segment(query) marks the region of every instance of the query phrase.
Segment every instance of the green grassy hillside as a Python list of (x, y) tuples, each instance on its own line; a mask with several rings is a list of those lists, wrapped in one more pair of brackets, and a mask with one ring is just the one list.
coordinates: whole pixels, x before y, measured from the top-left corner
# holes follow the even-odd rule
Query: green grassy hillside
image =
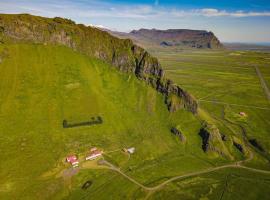
[[(0, 89), (0, 141), (1, 145), (0, 180), (0, 197), (7, 199), (20, 198), (24, 199), (48, 196), (48, 198), (68, 195), (70, 187), (66, 187), (67, 182), (64, 178), (51, 175), (44, 178), (42, 175), (59, 168), (65, 169), (63, 162), (66, 156), (72, 153), (82, 154), (92, 146), (100, 147), (105, 151), (118, 150), (124, 147), (136, 146), (136, 155), (127, 161), (127, 157), (119, 151), (112, 155), (112, 159), (123, 168), (130, 166), (134, 169), (130, 173), (145, 184), (161, 177), (180, 172), (192, 170), (188, 165), (183, 165), (179, 168), (177, 163), (185, 162), (190, 158), (190, 154), (185, 155), (185, 152), (192, 148), (192, 154), (205, 157), (200, 147), (200, 139), (197, 134), (200, 127), (199, 121), (190, 113), (183, 111), (173, 114), (168, 112), (163, 102), (163, 97), (150, 87), (139, 81), (133, 75), (122, 74), (111, 68), (101, 61), (83, 56), (65, 47), (58, 46), (28, 45), (2, 45), (0, 51), (5, 52), (6, 56), (2, 58), (0, 65), (1, 76)], [(77, 122), (86, 121), (95, 116), (102, 116), (104, 123), (100, 125), (67, 129), (62, 128), (62, 122), (65, 118), (70, 122)], [(170, 132), (170, 128), (180, 122), (190, 143), (185, 148)], [(201, 168), (210, 164), (195, 158), (193, 168)], [(93, 186), (101, 182), (106, 171), (97, 174)], [(151, 166), (159, 161), (162, 169)], [(81, 171), (83, 177), (87, 173), (98, 173), (94, 171), (87, 172)], [(75, 184), (82, 185), (82, 180)], [(168, 162), (172, 162), (170, 166), (166, 166)]]
[[(90, 147), (95, 146), (105, 151), (104, 158), (118, 167), (126, 174), (147, 187), (154, 187), (172, 177), (228, 164), (230, 160), (212, 153), (205, 153), (202, 149), (202, 139), (198, 134), (202, 126), (201, 121), (191, 113), (183, 110), (171, 114), (164, 104), (163, 96), (143, 82), (139, 81), (134, 75), (130, 75), (120, 72), (101, 61), (77, 53), (66, 47), (61, 46), (21, 44), (0, 45), (1, 58), (0, 69), (1, 74), (0, 91), (0, 148), (1, 152), (0, 173), (0, 199), (131, 199), (160, 198), (164, 193), (155, 193), (147, 190), (135, 184), (120, 174), (104, 166), (100, 166), (95, 162), (82, 162), (79, 168), (75, 169), (65, 162), (65, 156), (76, 153), (82, 161)], [(71, 123), (83, 122), (100, 115), (103, 120), (103, 124), (65, 129), (61, 126), (64, 119)], [(177, 127), (186, 136), (186, 143), (181, 142), (179, 138), (170, 133), (171, 127)], [(229, 144), (225, 143), (234, 159), (245, 159), (240, 153)], [(137, 149), (134, 155), (129, 156), (120, 149), (133, 146)], [(87, 181), (92, 181), (92, 186), (87, 189), (80, 188)], [(194, 190), (195, 194), (208, 197), (208, 193), (203, 193), (199, 190)], [(222, 181), (222, 177), (215, 177), (216, 181)], [(256, 157), (262, 164), (266, 161)], [(263, 188), (253, 192), (260, 193)], [(251, 175), (256, 172), (247, 172), (243, 171)], [(219, 172), (226, 176), (227, 172)]]
[[(230, 183), (243, 183), (244, 189), (265, 174), (265, 178), (258, 187), (250, 191), (255, 194), (248, 199), (261, 195), (263, 199), (268, 195), (264, 186), (268, 184), (269, 170), (269, 106), (259, 82), (252, 70), (239, 73), (238, 52), (224, 56), (223, 52), (200, 52), (201, 64), (205, 64), (205, 70), (196, 69), (194, 54), (167, 54), (163, 52), (155, 52), (167, 66), (168, 75), (176, 82), (181, 84), (199, 99), (200, 107), (194, 97), (166, 78), (158, 61), (143, 49), (135, 45), (130, 40), (119, 40), (97, 29), (76, 24), (69, 20), (58, 18), (50, 19), (25, 15), (0, 15), (0, 151), (1, 155), (0, 170), (0, 199), (148, 199), (173, 198), (180, 197), (194, 199), (203, 198), (216, 199), (212, 194), (224, 193), (223, 187), (224, 177), (229, 177)], [(226, 63), (232, 61), (237, 67), (229, 70), (220, 64), (219, 70), (209, 70), (213, 65), (211, 58), (224, 59)], [(103, 157), (93, 161), (84, 161), (89, 149), (95, 146), (104, 151)], [(239, 60), (250, 64), (262, 64), (269, 57), (251, 53), (245, 57), (252, 60)], [(80, 163), (79, 167), (74, 169), (64, 160), (70, 154), (78, 155)], [(103, 122), (89, 126), (64, 127), (64, 119), (69, 124), (79, 124), (95, 120), (100, 116)], [(178, 66), (186, 67), (187, 62), (180, 65), (178, 56), (187, 60), (191, 57), (190, 69), (182, 69)], [(270, 76), (266, 68), (260, 68), (267, 84)], [(122, 150), (129, 147), (135, 147), (135, 153), (130, 155)], [(200, 180), (206, 180), (207, 186), (198, 181), (193, 191), (194, 177)], [(228, 197), (239, 196), (233, 186)], [(182, 179), (190, 190), (182, 191)], [(239, 111), (245, 111), (248, 116), (240, 117)], [(261, 146), (262, 150), (251, 145), (250, 141)], [(224, 105), (211, 101), (229, 101)], [(251, 183), (237, 177), (243, 177), (248, 180), (253, 176)], [(249, 103), (243, 107), (245, 98)]]

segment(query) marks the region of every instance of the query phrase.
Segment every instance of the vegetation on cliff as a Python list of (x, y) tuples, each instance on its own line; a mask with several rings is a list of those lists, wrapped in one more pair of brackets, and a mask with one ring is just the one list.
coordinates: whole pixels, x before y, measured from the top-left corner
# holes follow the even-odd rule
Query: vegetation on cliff
[[(29, 14), (22, 14), (20, 15), (0, 15), (0, 39), (1, 43), (26, 42), (30, 42), (46, 44), (59, 44), (64, 45), (88, 56), (100, 59), (115, 67), (123, 72), (134, 74), (140, 79), (145, 81), (165, 96), (165, 102), (171, 102), (167, 103), (169, 111), (175, 111), (180, 108), (184, 107), (194, 113), (197, 113), (197, 101), (189, 94), (164, 76), (164, 73), (157, 59), (153, 57), (143, 49), (133, 44), (132, 40), (122, 40), (112, 36), (106, 32), (102, 31), (98, 29), (80, 24), (76, 24), (70, 20), (57, 17), (52, 19), (28, 15)], [(166, 100), (172, 95), (174, 95), (181, 99), (181, 101), (170, 101)], [(176, 102), (182, 104), (175, 105)]]

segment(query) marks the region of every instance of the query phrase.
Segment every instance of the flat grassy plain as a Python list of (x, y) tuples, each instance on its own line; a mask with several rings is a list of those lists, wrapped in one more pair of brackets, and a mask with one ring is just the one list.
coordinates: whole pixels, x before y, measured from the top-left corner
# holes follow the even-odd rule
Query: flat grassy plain
[[(201, 138), (198, 134), (202, 125), (200, 120), (189, 112), (182, 110), (175, 113), (169, 113), (164, 103), (164, 97), (148, 86), (131, 75), (121, 73), (101, 61), (77, 53), (68, 48), (60, 46), (25, 44), (0, 45), (0, 53), (5, 51), (5, 56), (1, 57), (0, 68), (1, 75), (0, 88), (0, 150), (1, 154), (0, 171), (0, 199), (143, 199), (147, 198), (162, 199), (177, 198), (179, 192), (191, 199), (205, 198), (216, 199), (211, 193), (205, 193), (209, 188), (200, 189), (201, 182), (196, 182), (197, 188), (188, 190), (174, 186), (170, 189), (170, 184), (156, 192), (150, 193), (127, 179), (117, 172), (91, 164), (73, 170), (64, 160), (67, 155), (76, 154), (82, 160), (91, 146), (96, 146), (105, 152), (104, 157), (126, 174), (146, 186), (150, 187), (155, 186), (173, 177), (222, 165), (232, 162), (220, 157), (213, 156), (203, 152)], [(220, 129), (227, 134), (238, 134), (239, 127), (233, 123), (238, 120), (251, 130), (257, 130), (261, 132), (247, 132), (251, 136), (256, 137), (265, 147), (269, 152), (269, 137), (267, 129), (269, 128), (269, 111), (247, 108), (241, 111), (246, 111), (249, 117), (242, 122), (236, 115), (240, 108), (201, 102), (201, 106), (212, 115), (210, 119), (220, 123)], [(161, 58), (168, 56), (161, 51), (159, 56), (167, 71), (168, 75), (181, 85), (181, 80), (184, 87), (198, 98), (206, 96), (210, 88), (201, 88), (197, 85), (204, 82), (197, 82), (194, 74), (194, 83), (190, 77), (198, 67), (186, 72), (189, 68), (181, 68), (182, 64), (175, 60), (180, 55), (173, 55), (167, 60)], [(260, 89), (259, 81), (252, 83), (255, 79), (250, 70), (247, 84), (255, 94), (248, 94), (246, 104), (267, 107), (267, 101), (263, 100), (263, 93)], [(101, 116), (104, 123), (99, 125), (64, 129), (62, 123), (64, 119), (71, 123), (87, 121), (92, 117)], [(263, 192), (262, 200), (269, 192), (266, 180), (257, 188), (252, 187), (248, 191), (255, 193), (249, 199), (254, 199)], [(248, 165), (255, 167), (269, 169), (269, 163), (259, 154), (254, 156), (255, 162)], [(178, 137), (171, 134), (170, 129), (174, 126), (180, 126), (187, 139), (187, 143), (181, 143)], [(217, 182), (223, 182), (225, 177), (234, 172), (224, 170), (220, 171), (220, 175), (213, 175)], [(136, 147), (136, 153), (129, 157), (121, 151), (122, 147)], [(244, 177), (261, 176), (253, 172), (241, 171), (235, 173)], [(245, 159), (236, 149), (232, 149), (231, 153), (238, 160)], [(241, 180), (232, 176), (229, 183), (235, 185), (242, 184)], [(81, 186), (87, 181), (92, 181), (92, 186), (85, 190)], [(220, 195), (222, 186), (212, 188), (214, 194)], [(231, 104), (238, 99), (232, 95), (226, 95)], [(232, 189), (230, 195), (238, 195), (238, 190)], [(217, 56), (222, 53), (213, 52), (213, 56)], [(221, 117), (223, 112), (228, 121)], [(228, 79), (223, 71), (223, 79)], [(248, 199), (239, 195), (239, 199)], [(246, 103), (242, 98), (239, 103)], [(209, 75), (214, 79), (217, 75)], [(167, 192), (173, 188), (172, 194)], [(264, 175), (265, 180), (270, 175)], [(173, 68), (176, 73), (170, 72)], [(170, 61), (172, 65), (165, 64)], [(223, 101), (220, 96), (213, 93)], [(186, 186), (192, 186), (192, 182)], [(244, 97), (246, 92), (241, 93)], [(210, 58), (205, 58), (205, 62)]]
[[(259, 68), (269, 89), (270, 86), (270, 52), (236, 51), (228, 51), (186, 50), (174, 51), (164, 48), (148, 49), (154, 56), (158, 57), (169, 78), (194, 95), (199, 102), (201, 108), (208, 112), (212, 117), (222, 124), (220, 130), (226, 132), (226, 128), (235, 136), (241, 137), (242, 127), (245, 129), (245, 133), (248, 139), (256, 139), (266, 152), (263, 156), (269, 160), (270, 138), (270, 103), (261, 85), (260, 80), (256, 73), (255, 66)], [(231, 188), (229, 194), (224, 194), (223, 199), (267, 199), (266, 193), (268, 196), (270, 192), (263, 189), (269, 188), (269, 180), (265, 181), (263, 180), (252, 183), (252, 180), (241, 182), (241, 178), (226, 184)], [(195, 190), (191, 189), (192, 195), (188, 197), (180, 188), (179, 198), (188, 199), (194, 199), (205, 198), (202, 196), (195, 196), (203, 193), (195, 191), (205, 188), (208, 199), (220, 199), (220, 196), (213, 197), (209, 194), (219, 190), (193, 183), (199, 187)], [(253, 159), (246, 165), (260, 168), (269, 169), (269, 161), (265, 163), (260, 156), (254, 154)], [(261, 187), (264, 191), (256, 191), (248, 184), (256, 184), (258, 189)], [(233, 187), (237, 187), (241, 185), (238, 194), (235, 195)], [(244, 112), (248, 115), (244, 117), (239, 116), (239, 112)], [(164, 190), (154, 197), (160, 199)], [(177, 192), (172, 189), (172, 199), (177, 196), (174, 192)], [(250, 193), (245, 193), (248, 187)]]
[[(238, 51), (206, 51), (208, 50), (194, 51), (191, 50), (175, 52), (165, 49), (151, 50), (150, 50), (161, 62), (168, 76), (174, 81), (195, 96), (199, 102), (201, 107), (209, 112), (215, 118), (219, 120), (229, 119), (233, 123), (242, 125), (247, 129), (247, 135), (251, 138), (257, 138), (269, 151), (270, 147), (269, 133), (270, 123), (270, 102), (268, 101), (254, 67), (257, 66), (260, 70), (269, 88), (270, 86), (269, 78), (270, 72), (270, 53), (264, 52)], [(242, 111), (246, 113), (248, 117), (241, 117), (237, 114)]]
[(268, 199), (270, 192), (269, 193), (270, 187), (270, 177), (265, 177), (265, 175), (257, 174), (251, 174), (246, 172), (246, 171), (234, 169), (229, 169), (216, 172), (212, 172), (208, 174), (184, 179), (172, 182), (165, 187), (160, 191), (158, 191), (150, 197), (154, 199), (220, 199), (227, 200), (246, 199)]

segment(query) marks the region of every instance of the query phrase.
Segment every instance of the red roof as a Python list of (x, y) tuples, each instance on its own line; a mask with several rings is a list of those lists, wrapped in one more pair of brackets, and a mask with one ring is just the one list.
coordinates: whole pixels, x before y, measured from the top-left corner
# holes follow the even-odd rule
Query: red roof
[(69, 161), (71, 164), (77, 161), (77, 157), (74, 155), (70, 155), (72, 156), (68, 156), (66, 159), (68, 163)]
[(69, 162), (73, 165), (73, 164), (77, 164), (80, 163), (76, 160), (73, 161), (73, 160)]

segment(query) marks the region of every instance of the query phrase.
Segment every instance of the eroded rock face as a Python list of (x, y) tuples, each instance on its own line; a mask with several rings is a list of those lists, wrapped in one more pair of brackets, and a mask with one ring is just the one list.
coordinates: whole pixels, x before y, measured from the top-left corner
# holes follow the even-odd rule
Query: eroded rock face
[(265, 152), (264, 148), (262, 147), (256, 139), (251, 139), (250, 138), (249, 143), (260, 151), (263, 152)]
[(244, 154), (245, 153), (244, 146), (243, 148), (242, 144), (238, 143), (235, 141), (233, 141), (233, 145), (242, 153)]
[(215, 33), (202, 30), (175, 29), (164, 30), (150, 29), (141, 29), (139, 30), (134, 30), (129, 33), (125, 33), (125, 34), (117, 32), (111, 32), (112, 34), (121, 38), (129, 38), (138, 43), (145, 44), (150, 44), (153, 46), (163, 46), (168, 47), (172, 46), (184, 48), (188, 48), (209, 49), (222, 49), (224, 48), (222, 44), (214, 34)]
[(232, 141), (233, 146), (240, 152), (245, 156), (248, 154), (248, 150), (246, 146), (244, 141), (243, 140), (238, 138), (239, 137), (233, 136)]
[(200, 130), (199, 135), (201, 136), (202, 140), (202, 148), (204, 152), (214, 152), (220, 155), (229, 159), (233, 159), (233, 158), (227, 148), (224, 144), (222, 140), (222, 138), (219, 132), (218, 128), (212, 125), (205, 124)]
[(171, 128), (171, 132), (175, 135), (178, 136), (181, 141), (182, 142), (186, 142), (186, 138), (184, 134), (178, 129), (176, 127), (172, 127), (174, 128)]
[(221, 135), (222, 141), (227, 141), (228, 140), (226, 135), (222, 134)]
[(7, 43), (22, 42), (27, 42), (45, 44), (60, 44), (91, 57), (95, 57), (108, 63), (125, 73), (131, 73), (136, 75), (138, 79), (143, 80), (165, 96), (165, 102), (171, 112), (184, 108), (196, 114), (198, 105), (194, 97), (193, 97), (170, 80), (166, 78), (160, 64), (157, 59), (153, 57), (143, 49), (133, 44), (132, 40), (123, 40), (116, 38), (105, 32), (95, 28), (77, 24), (70, 20), (58, 18), (51, 19), (24, 14), (20, 15), (0, 15), (0, 41)]
[(209, 146), (210, 140), (209, 142), (210, 136), (210, 134), (206, 129), (202, 128), (199, 133), (200, 137), (201, 135), (202, 141), (202, 148), (204, 152), (207, 152), (209, 150)]

